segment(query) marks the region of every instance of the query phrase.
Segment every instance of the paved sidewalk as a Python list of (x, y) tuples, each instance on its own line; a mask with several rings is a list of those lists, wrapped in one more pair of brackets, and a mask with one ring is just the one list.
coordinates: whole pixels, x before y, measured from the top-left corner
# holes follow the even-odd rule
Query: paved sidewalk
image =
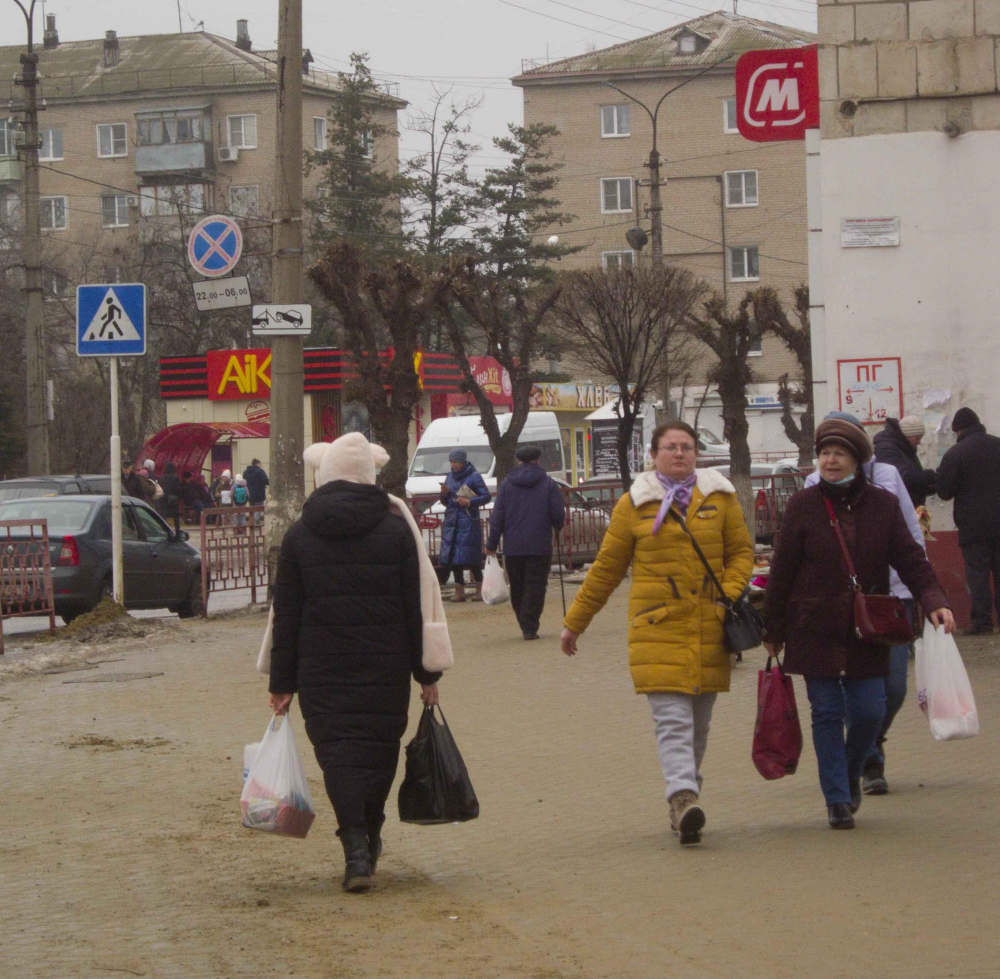
[[(267, 721), (265, 680), (253, 672), (263, 617), (172, 623), (140, 644), (89, 650), (88, 659), (117, 658), (88, 670), (0, 682), (0, 762), (8, 790), (0, 847), (6, 895), (0, 910), (0, 977), (49, 979), (104, 977), (378, 977), (382, 979), (599, 979), (801, 979), (994, 979), (998, 972), (998, 919), (1000, 637), (962, 644), (980, 709), (982, 735), (968, 742), (935, 743), (911, 692), (888, 742), (890, 795), (864, 801), (854, 833), (829, 831), (810, 744), (796, 776), (769, 783), (757, 776), (749, 757), (760, 655), (750, 654), (734, 673), (733, 693), (719, 698), (705, 769), (705, 845), (681, 851), (671, 833), (646, 700), (633, 694), (624, 655), (625, 589), (619, 589), (569, 661), (558, 649), (559, 582), (552, 583), (540, 642), (522, 642), (509, 606), (449, 606), (457, 666), (442, 682), (442, 703), (480, 798), (482, 818), (469, 824), (437, 827), (405, 826), (396, 820), (394, 787), (377, 891), (361, 897), (341, 893), (342, 857), (332, 814), (297, 711), (292, 715), (319, 813), (307, 841), (287, 841), (243, 830), (238, 811), (243, 743), (259, 740)], [(104, 683), (67, 681), (134, 672), (163, 672), (163, 676)], [(808, 716), (803, 684), (795, 682), (808, 743)], [(415, 692), (410, 729), (419, 716)]]

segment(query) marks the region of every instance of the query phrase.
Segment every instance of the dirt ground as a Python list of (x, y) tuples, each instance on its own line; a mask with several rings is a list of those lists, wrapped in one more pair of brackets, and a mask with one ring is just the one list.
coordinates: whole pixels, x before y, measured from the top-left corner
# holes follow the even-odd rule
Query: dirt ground
[[(399, 824), (392, 795), (377, 890), (359, 897), (341, 893), (342, 856), (333, 817), (297, 711), (292, 714), (319, 813), (306, 841), (291, 841), (245, 830), (238, 821), (243, 744), (260, 739), (268, 719), (265, 680), (253, 671), (263, 621), (259, 614), (170, 624), (151, 636), (101, 644), (45, 644), (43, 674), (21, 660), (0, 668), (0, 765), (8, 789), (0, 834), (0, 978), (79, 979), (120, 976), (441, 979), (660, 979), (664, 977), (967, 979), (998, 976), (998, 923), (1000, 638), (965, 641), (963, 649), (979, 705), (982, 734), (969, 742), (935, 743), (910, 691), (889, 743), (889, 796), (865, 800), (854, 832), (830, 832), (808, 742), (797, 775), (768, 784), (749, 761), (759, 654), (735, 668), (732, 694), (719, 699), (705, 768), (708, 823), (702, 848), (681, 850), (671, 834), (646, 701), (632, 692), (624, 656), (624, 589), (618, 591), (569, 661), (558, 651), (558, 588), (550, 596), (539, 643), (523, 643), (508, 607), (456, 606), (450, 612), (458, 666), (442, 681), (442, 704), (480, 796), (481, 819), (464, 825), (421, 827)], [(808, 740), (807, 706), (801, 679), (795, 682)], [(415, 689), (410, 726), (419, 718)]]

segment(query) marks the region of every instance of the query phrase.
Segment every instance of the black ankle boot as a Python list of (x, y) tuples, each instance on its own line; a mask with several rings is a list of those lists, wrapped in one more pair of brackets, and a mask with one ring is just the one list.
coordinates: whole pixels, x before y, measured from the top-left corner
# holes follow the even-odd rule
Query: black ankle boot
[(370, 866), (373, 875), (376, 871), (377, 863), (383, 851), (383, 846), (381, 836), (381, 830), (382, 822), (377, 825), (368, 825), (368, 847)]
[(342, 886), (344, 890), (353, 893), (359, 893), (369, 890), (371, 886), (372, 863), (370, 858), (368, 832), (366, 827), (349, 827), (338, 831), (345, 854), (345, 875)]

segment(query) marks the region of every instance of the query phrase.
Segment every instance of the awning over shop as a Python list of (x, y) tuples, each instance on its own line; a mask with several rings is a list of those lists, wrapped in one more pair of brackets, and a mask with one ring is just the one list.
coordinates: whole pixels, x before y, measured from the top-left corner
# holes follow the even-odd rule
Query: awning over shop
[(236, 439), (269, 438), (270, 426), (268, 422), (205, 422), (201, 423), (182, 423), (169, 426), (157, 433), (148, 440), (138, 455), (135, 463), (138, 468), (147, 459), (154, 460), (157, 476), (161, 475), (167, 462), (174, 462), (179, 475), (188, 470), (196, 474), (200, 472), (213, 445), (221, 440), (230, 441)]

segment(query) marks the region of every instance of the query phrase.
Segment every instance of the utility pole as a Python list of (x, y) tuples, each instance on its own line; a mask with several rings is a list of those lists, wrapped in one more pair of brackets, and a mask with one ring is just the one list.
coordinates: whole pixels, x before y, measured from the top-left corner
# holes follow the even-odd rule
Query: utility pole
[[(302, 106), (302, 0), (279, 0), (276, 130), (275, 203), (272, 225), (272, 303), (301, 303), (303, 287), (302, 187), (303, 179)], [(270, 490), (267, 548), (270, 587), (277, 581), (277, 556), (285, 533), (300, 514), (304, 498), (303, 342), (301, 336), (276, 336), (271, 339)]]
[(26, 296), (25, 348), (27, 468), (30, 475), (42, 475), (50, 473), (49, 432), (47, 397), (47, 357), (42, 286), (39, 185), (39, 138), (37, 96), (38, 72), (38, 55), (33, 48), (33, 16), (36, 0), (32, 0), (28, 9), (18, 0), (14, 0), (25, 18), (27, 29), (27, 52), (20, 55), (21, 77), (15, 81), (25, 90), (23, 162), (24, 166), (24, 205), (25, 229), (23, 241), (24, 289)]
[(618, 92), (645, 110), (650, 118), (652, 126), (652, 144), (648, 161), (645, 165), (650, 170), (650, 205), (649, 209), (651, 222), (651, 262), (654, 267), (661, 267), (663, 262), (662, 217), (660, 170), (661, 159), (657, 146), (657, 127), (659, 110), (668, 96), (729, 59), (731, 52), (726, 52), (720, 60), (704, 68), (665, 92), (652, 110), (640, 100), (609, 81), (603, 82), (606, 86)]

